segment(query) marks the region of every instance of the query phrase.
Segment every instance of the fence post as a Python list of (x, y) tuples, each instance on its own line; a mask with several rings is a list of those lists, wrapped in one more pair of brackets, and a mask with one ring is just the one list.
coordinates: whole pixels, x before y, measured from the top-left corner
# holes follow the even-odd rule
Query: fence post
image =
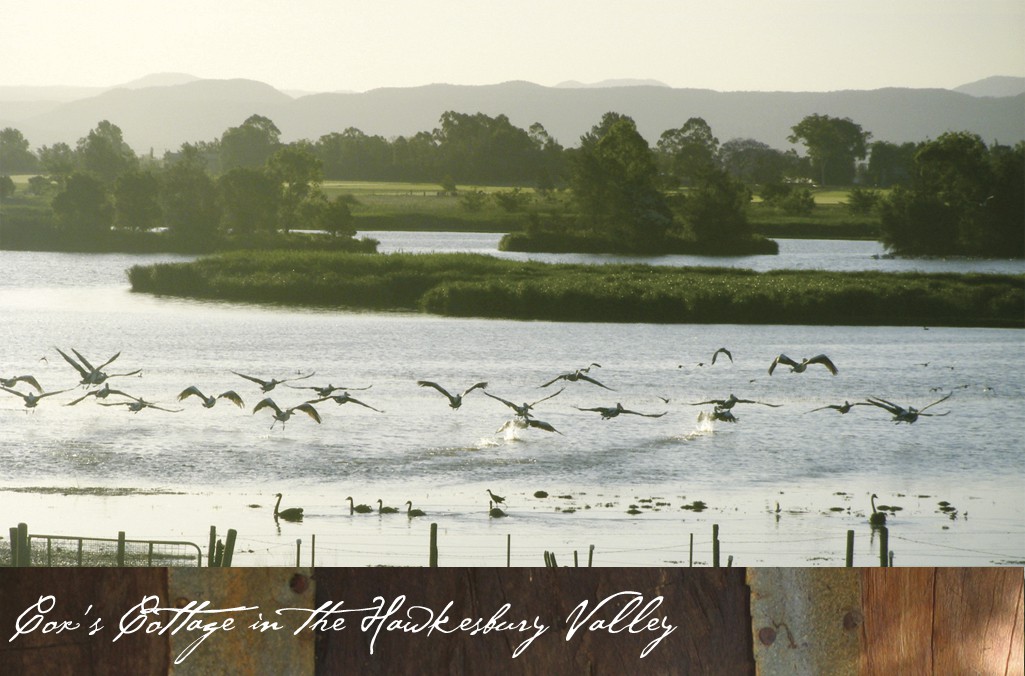
[(438, 557), (437, 534), (438, 528), (437, 523), (432, 523), (430, 527), (429, 567), (435, 568), (438, 567)]
[(511, 534), (507, 534), (507, 567), (511, 567)]
[(223, 556), (220, 565), (224, 567), (230, 567), (237, 534), (236, 529), (229, 529), (227, 533), (227, 537), (223, 552)]
[(880, 567), (888, 567), (888, 530), (886, 526), (878, 526), (880, 537)]
[(588, 567), (592, 567), (593, 561), (594, 546), (593, 544), (589, 546)]
[(16, 527), (9, 528), (11, 548), (11, 567), (17, 567), (19, 563), (18, 544), (18, 528)]
[(713, 552), (713, 567), (717, 568), (720, 567), (720, 551), (718, 535), (719, 528), (718, 524), (713, 524), (712, 542)]
[(296, 561), (295, 566), (296, 568), (300, 567), (301, 549), (301, 539), (296, 539)]
[(694, 538), (693, 533), (690, 533), (689, 543), (690, 541), (689, 550), (689, 567), (693, 567)]
[(846, 558), (845, 567), (853, 567), (854, 541), (854, 530), (847, 530)]
[(32, 565), (30, 541), (28, 534), (28, 528), (26, 523), (19, 523), (18, 527), (19, 551), (20, 567), (29, 567)]
[(310, 569), (315, 568), (315, 534), (311, 534), (311, 560)]
[(118, 535), (117, 554), (117, 567), (124, 567), (125, 559), (126, 540), (124, 531), (119, 531)]
[(574, 559), (574, 567), (579, 567), (578, 557), (578, 553), (577, 550), (574, 550), (574, 555), (573, 553)]
[(211, 525), (210, 530), (208, 550), (208, 567), (214, 567), (215, 563), (216, 535), (216, 526)]

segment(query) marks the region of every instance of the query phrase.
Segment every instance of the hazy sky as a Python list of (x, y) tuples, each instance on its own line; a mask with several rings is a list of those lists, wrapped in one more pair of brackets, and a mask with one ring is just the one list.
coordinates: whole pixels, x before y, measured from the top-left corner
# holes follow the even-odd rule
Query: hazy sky
[(158, 72), (182, 72), (205, 78), (250, 78), (284, 89), (320, 91), (355, 90), (434, 83), (485, 84), (522, 79), (550, 86), (569, 79), (590, 82), (614, 78), (656, 79), (672, 86), (733, 90), (819, 91), (897, 86), (949, 88), (992, 75), (1025, 75), (1025, 1), (1021, 0), (591, 0), (289, 0), (0, 0), (0, 85), (113, 85)]

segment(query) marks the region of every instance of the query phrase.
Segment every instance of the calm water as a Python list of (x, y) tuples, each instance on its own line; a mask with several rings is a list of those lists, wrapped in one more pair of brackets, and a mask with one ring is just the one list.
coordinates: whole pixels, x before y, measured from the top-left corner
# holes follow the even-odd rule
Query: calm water
[[(842, 565), (847, 529), (856, 530), (856, 565), (874, 565), (876, 543), (867, 522), (870, 494), (903, 509), (889, 519), (896, 565), (1020, 565), (1025, 558), (1025, 406), (1025, 338), (1020, 330), (603, 324), (447, 319), (414, 314), (307, 311), (166, 299), (130, 293), (123, 272), (130, 265), (174, 258), (0, 252), (5, 275), (0, 285), (0, 376), (34, 374), (47, 392), (71, 387), (28, 412), (16, 396), (0, 392), (0, 511), (10, 523), (27, 522), (34, 533), (188, 539), (205, 547), (210, 525), (239, 530), (236, 565), (291, 565), (300, 542), (303, 565), (309, 565), (314, 534), (317, 565), (425, 565), (430, 521), (439, 524), (442, 565), (505, 565), (508, 535), (514, 565), (542, 565), (543, 550), (555, 551), (564, 566), (593, 544), (595, 565), (687, 565), (692, 534), (695, 564), (711, 563), (711, 524), (719, 524), (723, 561), (732, 554), (735, 565)], [(320, 402), (322, 425), (299, 413), (283, 427), (252, 407), (266, 394), (232, 370), (266, 379), (317, 373), (296, 386), (337, 384), (376, 409)], [(497, 431), (512, 414), (504, 405), (475, 390), (456, 411), (436, 392), (415, 384), (425, 378), (457, 391), (484, 379), (490, 393), (515, 402), (534, 401), (556, 390), (540, 383), (593, 362), (592, 376), (615, 391), (577, 381), (534, 412), (561, 432)], [(55, 348), (76, 349), (97, 364), (120, 352), (108, 373), (143, 369), (142, 377), (112, 378), (112, 386), (180, 412), (103, 407), (90, 398), (73, 407), (64, 405), (85, 393)], [(952, 392), (952, 397), (914, 425), (895, 425), (883, 410), (861, 405), (845, 416), (815, 407), (873, 396), (920, 407)], [(905, 264), (876, 258), (860, 243), (833, 243), (830, 255), (785, 250), (780, 259), (815, 259), (843, 269)], [(737, 405), (738, 424), (700, 424), (696, 402), (731, 394), (782, 406)], [(766, 368), (779, 352), (798, 358), (826, 352), (841, 370), (835, 378), (816, 365), (801, 375)], [(407, 499), (430, 515), (420, 520), (398, 515), (350, 516), (345, 497), (402, 508)], [(245, 400), (245, 411), (222, 400), (212, 409), (175, 396), (191, 384), (212, 395), (234, 388)], [(283, 506), (304, 506), (305, 522), (275, 525), (271, 512), (275, 492), (284, 492)], [(578, 409), (616, 404), (661, 418), (623, 415), (608, 421)], [(414, 247), (406, 234), (376, 234), (386, 250), (431, 248), (422, 237)], [(313, 393), (280, 385), (269, 394), (282, 406), (296, 406)], [(488, 519), (487, 488), (507, 498), (508, 519)], [(721, 345), (730, 348), (736, 362), (706, 364)], [(442, 250), (472, 250), (460, 234), (443, 241)], [(957, 508), (956, 519), (938, 509), (941, 500)], [(682, 508), (698, 500), (708, 504), (702, 513)], [(952, 267), (979, 263), (935, 261)]]

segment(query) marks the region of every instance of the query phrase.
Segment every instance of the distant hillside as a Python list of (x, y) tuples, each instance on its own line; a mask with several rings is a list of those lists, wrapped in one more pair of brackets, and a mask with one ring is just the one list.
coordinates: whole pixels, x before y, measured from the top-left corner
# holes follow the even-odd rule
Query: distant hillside
[(1015, 96), (1025, 93), (1025, 77), (1003, 76), (994, 76), (956, 87), (954, 91), (978, 97), (1006, 97)]
[(564, 146), (573, 146), (606, 112), (615, 111), (633, 117), (649, 142), (654, 143), (665, 129), (681, 127), (689, 117), (704, 117), (721, 142), (738, 137), (753, 138), (783, 150), (793, 146), (785, 139), (793, 126), (810, 113), (848, 117), (873, 134), (873, 139), (895, 142), (928, 140), (948, 130), (970, 130), (990, 141), (1012, 143), (1025, 138), (1025, 96), (986, 98), (940, 89), (889, 89), (806, 93), (792, 92), (721, 92), (697, 89), (676, 89), (658, 85), (546, 87), (524, 81), (482, 86), (432, 85), (408, 88), (383, 88), (360, 93), (322, 93), (294, 98), (263, 83), (247, 80), (198, 80), (179, 84), (132, 89), (122, 88), (66, 103), (20, 101), (15, 106), (0, 93), (0, 127), (12, 126), (21, 130), (34, 148), (60, 141), (74, 144), (101, 120), (107, 119), (122, 128), (126, 141), (141, 153), (178, 149), (183, 142), (213, 140), (254, 113), (269, 117), (281, 129), (284, 140), (311, 139), (350, 127), (388, 138), (434, 129), (444, 111), (506, 115), (514, 125), (525, 128), (538, 121)]

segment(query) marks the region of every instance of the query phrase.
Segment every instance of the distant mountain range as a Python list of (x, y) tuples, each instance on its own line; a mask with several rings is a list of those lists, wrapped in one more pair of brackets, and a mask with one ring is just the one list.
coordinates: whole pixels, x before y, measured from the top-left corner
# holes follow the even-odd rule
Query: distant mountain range
[(781, 149), (793, 147), (786, 139), (794, 125), (810, 113), (850, 118), (879, 140), (898, 142), (927, 140), (947, 131), (968, 130), (979, 134), (987, 142), (1014, 143), (1025, 138), (1025, 78), (995, 77), (964, 85), (955, 90), (894, 88), (824, 92), (721, 92), (703, 89), (677, 89), (652, 80), (615, 80), (589, 84), (566, 82), (552, 88), (520, 81), (480, 86), (434, 85), (291, 96), (265, 83), (248, 80), (207, 80), (176, 72), (149, 76), (114, 88), (0, 87), (0, 127), (17, 127), (35, 148), (61, 141), (73, 145), (104, 119), (121, 127), (126, 141), (139, 153), (173, 151), (183, 143), (215, 139), (253, 114), (267, 116), (280, 128), (283, 140), (311, 139), (352, 127), (389, 138), (435, 129), (443, 112), (505, 114), (514, 125), (525, 128), (538, 121), (563, 145), (572, 147), (609, 110), (632, 116), (642, 134), (653, 144), (664, 130), (681, 126), (691, 117), (704, 117), (721, 142), (737, 137), (752, 138)]

